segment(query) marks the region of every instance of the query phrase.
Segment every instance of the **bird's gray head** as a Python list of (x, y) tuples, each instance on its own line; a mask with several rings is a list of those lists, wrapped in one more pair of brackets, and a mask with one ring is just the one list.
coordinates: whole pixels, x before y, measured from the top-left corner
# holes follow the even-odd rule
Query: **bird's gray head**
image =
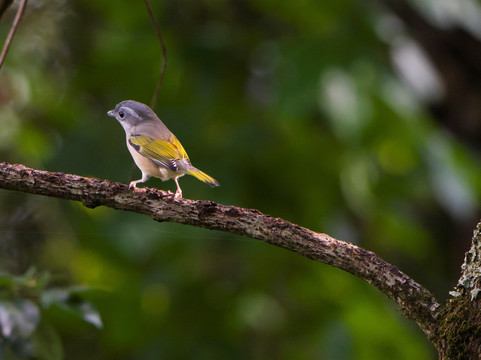
[(107, 115), (111, 116), (116, 118), (123, 127), (127, 133), (131, 128), (140, 124), (141, 123), (149, 121), (154, 121), (158, 119), (155, 113), (146, 105), (142, 103), (131, 100), (126, 100), (118, 104), (114, 109), (107, 112)]

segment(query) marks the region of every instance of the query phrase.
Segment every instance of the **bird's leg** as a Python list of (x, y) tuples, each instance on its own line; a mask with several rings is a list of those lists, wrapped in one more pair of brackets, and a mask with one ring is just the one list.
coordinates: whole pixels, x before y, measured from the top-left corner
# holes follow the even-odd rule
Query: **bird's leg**
[(182, 191), (179, 185), (178, 180), (178, 179), (180, 176), (176, 177), (175, 176), (174, 180), (177, 186), (177, 189), (174, 197), (177, 198), (182, 198)]
[(132, 181), (131, 181), (129, 185), (129, 189), (134, 188), (136, 188), (136, 186), (138, 183), (142, 183), (146, 182), (149, 178), (150, 176), (147, 174), (142, 172), (142, 178), (138, 180)]

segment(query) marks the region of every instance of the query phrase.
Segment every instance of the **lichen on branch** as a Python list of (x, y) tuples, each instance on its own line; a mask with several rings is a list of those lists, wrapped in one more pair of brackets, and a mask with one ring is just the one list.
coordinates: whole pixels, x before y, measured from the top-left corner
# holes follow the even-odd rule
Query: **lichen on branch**
[(0, 188), (78, 201), (90, 208), (101, 206), (147, 215), (160, 222), (173, 222), (243, 235), (255, 239), (292, 251), (307, 258), (327, 264), (348, 272), (366, 281), (377, 288), (397, 304), (405, 317), (415, 320), (424, 332), (431, 338), (437, 332), (439, 304), (430, 292), (398, 269), (380, 258), (374, 253), (352, 244), (333, 238), (327, 234), (315, 232), (282, 219), (266, 215), (257, 210), (219, 204), (214, 202), (174, 198), (172, 194), (161, 190), (149, 188), (131, 189), (120, 183), (58, 172), (50, 172), (32, 169), (19, 164), (0, 163)]

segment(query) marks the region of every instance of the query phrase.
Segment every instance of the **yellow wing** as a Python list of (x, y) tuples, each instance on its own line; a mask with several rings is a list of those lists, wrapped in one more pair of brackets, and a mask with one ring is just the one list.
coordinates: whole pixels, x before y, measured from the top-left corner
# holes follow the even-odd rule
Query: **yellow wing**
[(185, 150), (179, 140), (174, 136), (172, 136), (169, 140), (172, 145), (177, 148), (181, 156), (181, 159), (189, 159), (189, 158)]
[(177, 161), (182, 160), (189, 160), (187, 153), (177, 138), (173, 135), (169, 140), (157, 139), (153, 139), (147, 136), (139, 135), (132, 135), (128, 141), (131, 146), (142, 155), (148, 158), (159, 165), (174, 171), (178, 171), (178, 166)]

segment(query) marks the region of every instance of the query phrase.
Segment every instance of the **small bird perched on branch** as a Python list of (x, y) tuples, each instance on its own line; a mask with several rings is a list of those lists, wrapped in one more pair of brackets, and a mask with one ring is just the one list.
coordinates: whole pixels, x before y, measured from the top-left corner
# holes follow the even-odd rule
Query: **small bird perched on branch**
[(186, 174), (191, 175), (213, 187), (221, 185), (215, 179), (196, 168), (192, 165), (186, 152), (180, 142), (147, 105), (131, 100), (126, 100), (118, 104), (114, 109), (107, 112), (108, 115), (116, 118), (125, 130), (127, 146), (136, 164), (143, 174), (141, 179), (130, 182), (129, 188), (135, 188), (136, 184), (145, 182), (152, 176), (159, 178), (163, 181), (174, 179), (177, 186), (175, 198), (182, 198), (182, 192), (177, 179)]

